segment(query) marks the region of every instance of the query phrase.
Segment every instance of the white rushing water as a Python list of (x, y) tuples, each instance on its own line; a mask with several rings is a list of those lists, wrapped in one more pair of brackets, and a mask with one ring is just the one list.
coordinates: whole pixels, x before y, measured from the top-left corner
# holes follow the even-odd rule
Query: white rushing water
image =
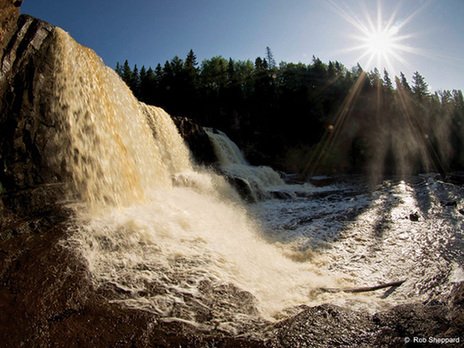
[(267, 166), (252, 166), (248, 163), (237, 145), (224, 133), (219, 130), (210, 128), (204, 128), (212, 144), (222, 172), (228, 176), (234, 178), (239, 178), (247, 183), (250, 189), (254, 201), (264, 198), (270, 198), (269, 191), (276, 189), (285, 185), (279, 174), (271, 168)]
[[(303, 197), (282, 201), (268, 200), (247, 207), (223, 178), (192, 163), (189, 151), (168, 114), (159, 108), (139, 103), (113, 70), (105, 66), (94, 52), (79, 45), (62, 30), (56, 29), (51, 50), (52, 82), (42, 89), (37, 102), (45, 101), (58, 132), (49, 141), (50, 164), (61, 167), (69, 176), (69, 198), (75, 201), (76, 220), (66, 245), (79, 253), (85, 259), (95, 286), (109, 301), (151, 312), (161, 320), (186, 322), (208, 330), (212, 328), (238, 334), (247, 332), (247, 323), (259, 323), (284, 316), (288, 309), (302, 304), (313, 305), (327, 302), (374, 311), (393, 304), (415, 298), (425, 300), (437, 289), (448, 289), (447, 258), (435, 259), (447, 250), (442, 247), (450, 240), (462, 240), (463, 221), (456, 209), (444, 210), (438, 193), (443, 191), (460, 206), (464, 204), (458, 195), (451, 196), (452, 189), (429, 183), (418, 188), (403, 184), (384, 188), (376, 193), (348, 191), (343, 185), (316, 189), (309, 185), (298, 188), (287, 186), (271, 168), (249, 166), (238, 148), (223, 133), (208, 130), (225, 172), (245, 178), (264, 191), (276, 188), (315, 194), (311, 199)], [(386, 300), (375, 294), (320, 293), (320, 287), (364, 286), (396, 280), (407, 274), (411, 275), (400, 290)], [(462, 266), (458, 261), (449, 275), (450, 282), (462, 279)], [(407, 217), (415, 208), (427, 217), (414, 222)], [(426, 268), (416, 266), (425, 263)]]
[[(234, 191), (221, 177), (193, 165), (189, 157), (189, 152), (169, 116), (161, 109), (139, 103), (114, 71), (104, 65), (94, 52), (79, 45), (62, 30), (56, 29), (53, 47), (54, 81), (50, 109), (58, 115), (60, 131), (54, 143), (63, 145), (52, 160), (62, 165), (71, 174), (70, 192), (82, 202), (77, 210), (78, 222), (70, 242), (86, 260), (96, 286), (107, 293), (111, 300), (133, 307), (151, 311), (168, 320), (183, 320), (199, 325), (215, 325), (226, 330), (234, 330), (234, 324), (250, 317), (263, 317), (269, 319), (287, 307), (311, 301), (311, 289), (336, 285), (335, 278), (322, 275), (314, 264), (306, 262), (296, 262), (285, 256), (282, 250), (264, 241), (258, 226), (250, 217)], [(282, 183), (278, 175), (273, 182)]]

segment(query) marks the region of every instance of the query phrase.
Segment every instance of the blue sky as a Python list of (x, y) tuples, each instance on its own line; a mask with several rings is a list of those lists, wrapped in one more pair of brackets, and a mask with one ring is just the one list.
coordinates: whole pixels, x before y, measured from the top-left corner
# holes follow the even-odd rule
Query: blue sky
[(375, 59), (368, 65), (368, 55), (361, 57), (366, 49), (351, 50), (360, 43), (353, 35), (364, 37), (350, 19), (357, 18), (359, 23), (366, 25), (368, 16), (376, 23), (378, 7), (382, 9), (381, 28), (385, 26), (394, 14), (390, 25), (395, 28), (395, 38), (402, 38), (403, 49), (391, 48), (388, 54), (390, 58), (389, 70), (392, 75), (398, 75), (401, 70), (409, 80), (416, 69), (424, 76), (432, 89), (464, 89), (464, 0), (264, 0), (130, 0), (82, 0), (76, 1), (24, 0), (22, 12), (45, 20), (66, 30), (79, 42), (93, 49), (113, 68), (117, 61), (129, 60), (130, 64), (153, 66), (171, 59), (176, 55), (184, 58), (191, 47), (195, 52), (199, 61), (217, 55), (235, 59), (254, 59), (258, 56), (264, 56), (266, 45), (271, 48), (276, 61), (310, 63), (313, 55), (324, 61), (337, 60), (349, 68), (359, 62), (367, 71), (375, 66)]

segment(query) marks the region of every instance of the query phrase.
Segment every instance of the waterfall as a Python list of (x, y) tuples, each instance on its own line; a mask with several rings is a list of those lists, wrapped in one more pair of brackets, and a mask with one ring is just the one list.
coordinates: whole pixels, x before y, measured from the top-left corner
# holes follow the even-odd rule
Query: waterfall
[(257, 201), (260, 197), (269, 198), (269, 191), (285, 185), (279, 174), (271, 168), (266, 166), (252, 166), (248, 163), (238, 147), (225, 133), (215, 129), (204, 127), (205, 131), (210, 139), (219, 162), (221, 171), (226, 175), (234, 179), (237, 178), (247, 183), (253, 196), (253, 200)]
[[(335, 284), (334, 280), (320, 274), (315, 265), (293, 261), (285, 256), (282, 249), (263, 240), (258, 224), (251, 218), (233, 190), (222, 177), (192, 164), (189, 152), (168, 114), (161, 109), (139, 103), (113, 70), (105, 66), (93, 51), (79, 45), (62, 30), (56, 29), (51, 49), (52, 83), (46, 88), (45, 84), (38, 102), (46, 102), (48, 116), (55, 119), (57, 132), (50, 140), (50, 163), (62, 167), (69, 176), (69, 194), (80, 202), (76, 207), (76, 221), (66, 245), (78, 251), (86, 261), (95, 286), (111, 301), (134, 308), (150, 311), (164, 320), (186, 321), (198, 326), (213, 327), (233, 332), (247, 318), (272, 318), (285, 308), (311, 301), (311, 289)], [(270, 169), (250, 169), (240, 152), (228, 140), (224, 142), (231, 150), (228, 170), (246, 173), (264, 187), (282, 182), (278, 175)]]
[(241, 165), (246, 166), (248, 164), (239, 148), (226, 134), (219, 130), (205, 127), (204, 129), (211, 141), (213, 145), (215, 153), (219, 161), (221, 166), (236, 165)]

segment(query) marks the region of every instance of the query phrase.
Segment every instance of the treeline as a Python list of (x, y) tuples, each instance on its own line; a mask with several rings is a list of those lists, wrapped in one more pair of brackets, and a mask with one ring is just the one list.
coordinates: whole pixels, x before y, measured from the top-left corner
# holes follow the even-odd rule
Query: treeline
[(308, 173), (319, 172), (345, 172), (398, 173), (403, 174), (425, 170), (452, 170), (464, 168), (464, 103), (462, 91), (439, 91), (431, 93), (423, 76), (417, 71), (409, 82), (403, 74), (393, 77), (386, 71), (380, 72), (376, 69), (366, 73), (359, 64), (350, 70), (338, 61), (325, 63), (314, 56), (310, 64), (281, 62), (277, 65), (268, 47), (265, 56), (256, 58), (254, 62), (226, 59), (220, 56), (205, 60), (199, 64), (193, 50), (183, 59), (177, 57), (153, 68), (130, 66), (127, 61), (116, 66), (117, 72), (141, 101), (165, 108), (170, 114), (188, 116), (204, 126), (216, 127), (228, 133), (242, 148), (251, 162), (271, 165), (281, 169)]

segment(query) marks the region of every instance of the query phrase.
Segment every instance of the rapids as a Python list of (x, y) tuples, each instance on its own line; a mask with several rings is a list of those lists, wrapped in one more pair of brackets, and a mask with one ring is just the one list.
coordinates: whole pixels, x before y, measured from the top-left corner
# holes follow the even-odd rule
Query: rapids
[[(443, 211), (431, 180), (416, 190), (404, 183), (390, 185), (373, 194), (350, 185), (342, 184), (319, 189), (306, 185), (298, 188), (286, 185), (272, 168), (249, 166), (239, 149), (221, 132), (207, 130), (225, 172), (245, 178), (257, 189), (266, 192), (274, 187), (300, 193), (291, 199), (280, 201), (269, 199), (249, 206), (242, 202), (232, 187), (220, 176), (193, 163), (189, 151), (168, 114), (161, 109), (138, 102), (114, 71), (106, 66), (93, 51), (78, 44), (64, 31), (56, 28), (52, 46), (54, 74), (51, 90), (44, 90), (42, 98), (46, 98), (55, 117), (59, 131), (49, 144), (54, 155), (50, 161), (69, 172), (68, 199), (77, 214), (68, 240), (62, 242), (85, 259), (95, 288), (111, 302), (151, 312), (161, 320), (187, 322), (206, 330), (213, 328), (237, 334), (243, 332), (249, 323), (272, 321), (298, 310), (299, 304), (312, 305), (328, 302), (373, 311), (404, 301), (434, 295), (428, 281), (455, 263), (446, 258), (434, 263), (435, 255), (443, 255), (445, 242), (427, 236), (427, 231), (437, 229), (446, 240), (463, 238), (456, 233), (463, 229), (457, 213)], [(319, 288), (352, 286), (396, 280), (410, 274), (413, 280), (386, 300), (374, 294), (323, 293)], [(462, 277), (462, 268), (454, 267), (435, 288), (446, 288), (452, 279)], [(439, 224), (424, 218), (416, 224), (406, 218), (416, 208), (425, 216), (440, 216)], [(422, 203), (429, 195), (433, 198), (425, 208)], [(417, 267), (417, 262), (426, 262), (427, 269)]]
[(269, 320), (285, 308), (311, 301), (310, 290), (324, 286), (336, 286), (335, 277), (321, 274), (314, 264), (297, 262), (286, 257), (279, 248), (265, 241), (258, 225), (249, 215), (246, 208), (228, 184), (219, 176), (204, 169), (196, 168), (190, 159), (188, 150), (169, 116), (161, 109), (139, 103), (114, 71), (104, 65), (94, 52), (79, 45), (62, 30), (56, 29), (54, 48), (55, 81), (51, 108), (60, 116), (60, 138), (53, 141), (65, 144), (54, 160), (63, 162), (71, 177), (70, 196), (78, 197), (80, 204), (76, 204), (78, 219), (69, 244), (80, 252), (87, 262), (96, 287), (106, 292), (110, 301), (117, 301), (124, 305), (151, 311), (168, 320), (188, 321), (197, 325), (209, 324), (233, 326), (245, 317), (263, 317)]

